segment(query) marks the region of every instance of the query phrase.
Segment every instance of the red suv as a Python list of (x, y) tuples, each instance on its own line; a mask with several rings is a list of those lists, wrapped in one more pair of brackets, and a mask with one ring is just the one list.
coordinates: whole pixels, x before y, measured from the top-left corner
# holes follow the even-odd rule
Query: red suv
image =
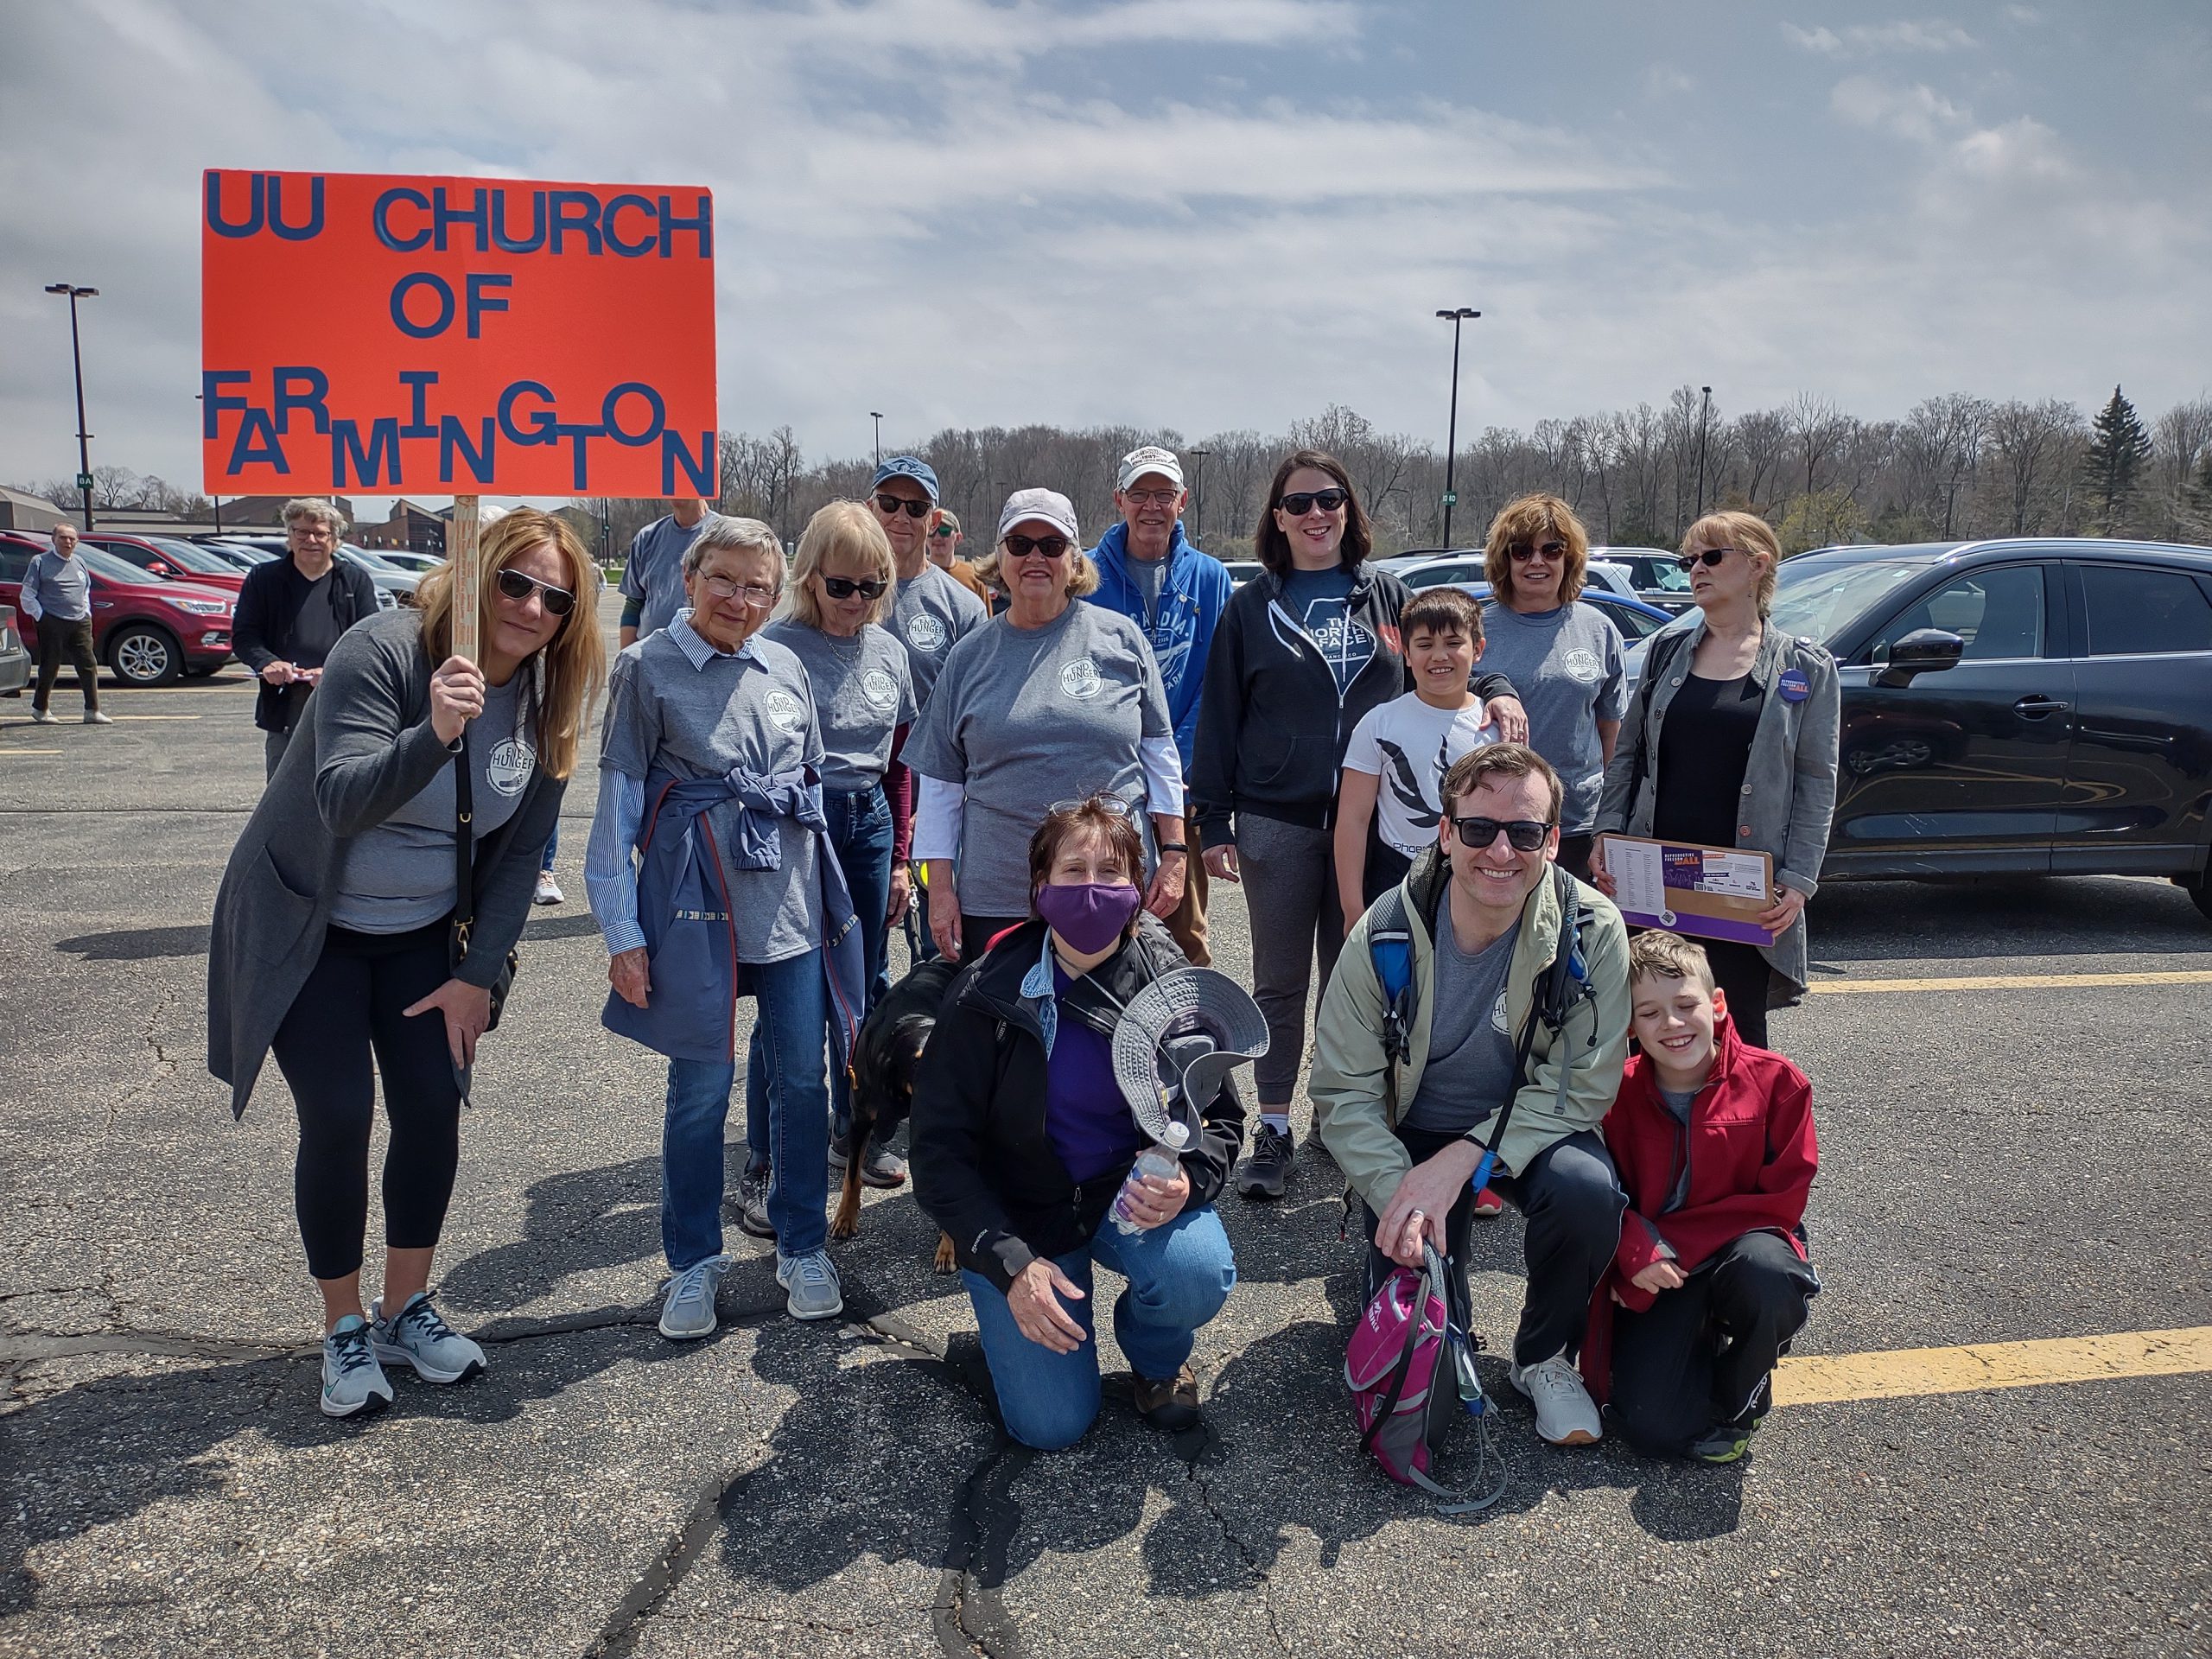
[(245, 573), (217, 556), (180, 538), (102, 531), (80, 536), (80, 542), (107, 552), (156, 577), (225, 590), (234, 595), (241, 590)]
[[(94, 652), (126, 686), (148, 687), (174, 683), (181, 676), (210, 675), (230, 660), (235, 594), (225, 588), (172, 581), (152, 575), (102, 550), (81, 544), (75, 556), (86, 560), (92, 576)], [(48, 542), (15, 532), (0, 531), (0, 604), (21, 609), (21, 587), (31, 559), (48, 549)]]

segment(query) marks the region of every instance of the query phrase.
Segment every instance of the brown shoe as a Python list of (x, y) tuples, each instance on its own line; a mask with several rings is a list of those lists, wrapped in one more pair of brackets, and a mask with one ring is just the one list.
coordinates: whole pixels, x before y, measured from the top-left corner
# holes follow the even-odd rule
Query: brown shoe
[(1198, 1396), (1195, 1376), (1190, 1366), (1185, 1363), (1173, 1379), (1157, 1381), (1139, 1376), (1135, 1378), (1135, 1405), (1141, 1416), (1154, 1427), (1173, 1431), (1193, 1427), (1198, 1421)]

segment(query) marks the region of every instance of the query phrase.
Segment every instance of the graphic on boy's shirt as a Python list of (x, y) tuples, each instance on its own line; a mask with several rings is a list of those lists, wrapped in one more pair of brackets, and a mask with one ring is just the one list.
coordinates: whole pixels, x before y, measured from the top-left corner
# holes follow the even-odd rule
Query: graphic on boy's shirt
[(1387, 739), (1377, 737), (1376, 743), (1387, 763), (1386, 779), (1395, 801), (1402, 808), (1414, 828), (1422, 831), (1435, 831), (1441, 822), (1441, 782), (1451, 764), (1448, 733), (1440, 742), (1426, 787), (1421, 768), (1401, 747)]

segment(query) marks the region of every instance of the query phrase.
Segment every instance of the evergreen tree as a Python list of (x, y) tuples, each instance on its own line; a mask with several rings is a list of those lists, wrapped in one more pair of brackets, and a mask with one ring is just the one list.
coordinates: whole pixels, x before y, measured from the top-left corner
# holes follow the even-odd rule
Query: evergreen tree
[(2086, 489), (2097, 507), (2096, 523), (2104, 534), (2116, 534), (2126, 520), (2138, 480), (2153, 452), (2151, 439), (2133, 406), (2117, 385), (2112, 397), (2093, 423), (2094, 436), (2083, 455), (2082, 474)]

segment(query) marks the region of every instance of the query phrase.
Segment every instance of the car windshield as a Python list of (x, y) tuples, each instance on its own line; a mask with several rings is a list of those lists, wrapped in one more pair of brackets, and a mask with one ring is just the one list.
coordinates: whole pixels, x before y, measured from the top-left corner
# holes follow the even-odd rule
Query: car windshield
[(341, 543), (340, 550), (372, 572), (391, 575), (410, 574), (367, 550), (353, 543)]
[(93, 572), (110, 580), (137, 586), (156, 584), (170, 579), (137, 566), (112, 553), (80, 543), (76, 556), (84, 560)]
[(157, 548), (189, 570), (207, 574), (235, 576), (238, 573), (235, 567), (218, 556), (179, 537), (147, 537)]
[(1828, 644), (1890, 594), (1927, 568), (1922, 562), (1891, 560), (1785, 562), (1778, 574), (1777, 593), (1770, 619), (1773, 626), (1790, 634)]

